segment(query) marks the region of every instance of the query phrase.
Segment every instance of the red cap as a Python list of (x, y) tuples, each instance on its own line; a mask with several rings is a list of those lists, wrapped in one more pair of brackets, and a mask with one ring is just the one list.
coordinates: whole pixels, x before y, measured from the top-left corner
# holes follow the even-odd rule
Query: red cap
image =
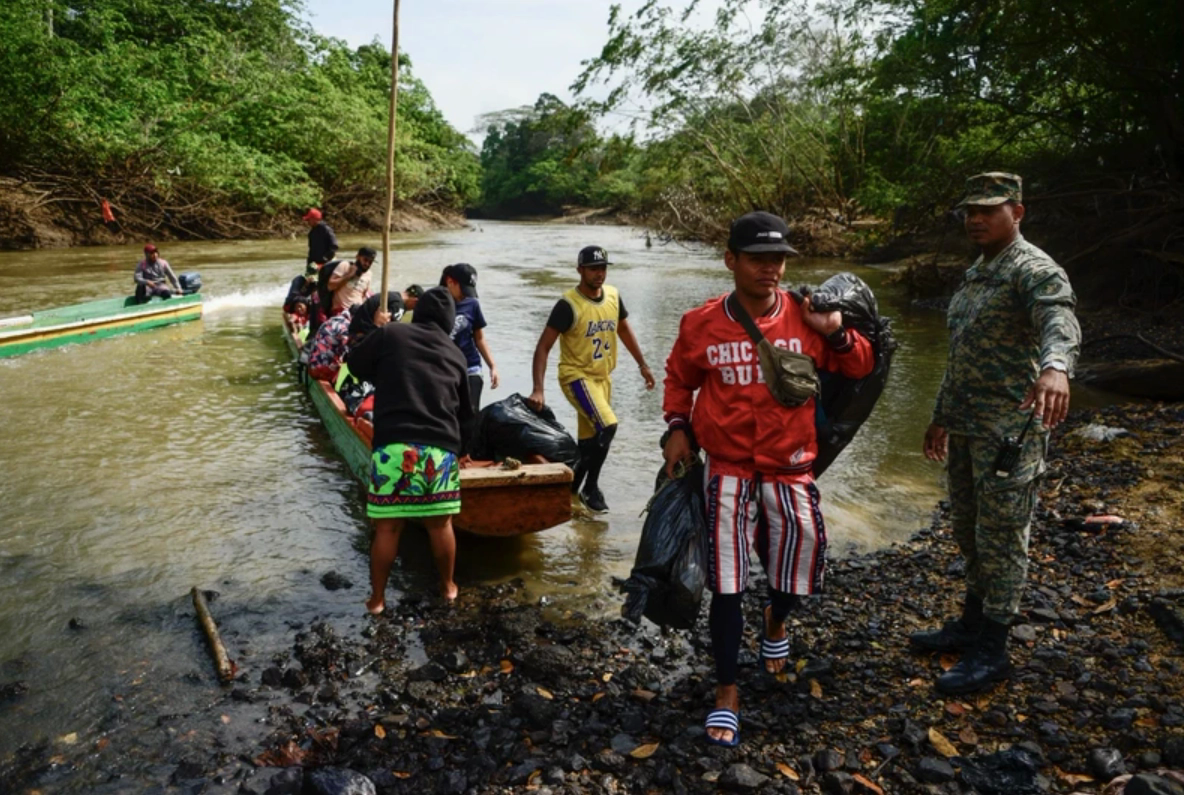
[(314, 207), (314, 208), (309, 209), (303, 217), (303, 220), (308, 221), (320, 221), (322, 218), (322, 214), (320, 210)]
[(143, 249), (144, 253), (157, 253), (158, 251), (156, 246), (152, 244), (146, 244)]

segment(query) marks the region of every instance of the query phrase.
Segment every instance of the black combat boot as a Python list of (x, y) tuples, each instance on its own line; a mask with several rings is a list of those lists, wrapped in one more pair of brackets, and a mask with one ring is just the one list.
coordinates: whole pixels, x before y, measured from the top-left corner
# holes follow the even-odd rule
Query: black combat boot
[(1010, 625), (984, 618), (977, 643), (953, 668), (938, 678), (935, 688), (943, 694), (958, 695), (976, 692), (985, 688), (991, 684), (1009, 678), (1011, 667), (1006, 647)]
[(909, 637), (910, 646), (915, 650), (947, 653), (964, 651), (973, 647), (977, 640), (983, 621), (983, 600), (976, 595), (967, 592), (961, 618), (948, 621), (940, 628), (912, 633)]

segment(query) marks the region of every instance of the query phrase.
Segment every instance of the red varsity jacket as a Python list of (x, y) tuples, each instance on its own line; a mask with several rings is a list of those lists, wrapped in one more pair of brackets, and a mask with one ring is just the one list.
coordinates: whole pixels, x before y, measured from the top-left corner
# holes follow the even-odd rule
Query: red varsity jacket
[[(663, 407), (667, 423), (673, 428), (689, 423), (699, 444), (715, 464), (729, 464), (742, 471), (810, 477), (811, 464), (816, 455), (815, 400), (791, 409), (778, 404), (764, 383), (754, 344), (742, 325), (729, 313), (724, 295), (684, 314), (675, 344), (667, 360)], [(844, 338), (835, 346), (804, 323), (802, 309), (788, 292), (778, 291), (776, 304), (770, 312), (754, 320), (761, 332), (775, 345), (810, 355), (819, 370), (836, 371), (850, 378), (863, 378), (874, 369), (874, 355), (870, 342), (857, 332), (846, 328)]]

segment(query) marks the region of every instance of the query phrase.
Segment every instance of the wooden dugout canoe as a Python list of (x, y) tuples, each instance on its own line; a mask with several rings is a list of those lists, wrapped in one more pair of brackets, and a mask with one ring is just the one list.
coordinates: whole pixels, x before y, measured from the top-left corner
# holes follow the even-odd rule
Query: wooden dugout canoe
[(166, 300), (154, 299), (138, 305), (133, 297), (107, 299), (36, 312), (21, 316), (0, 319), (0, 358), (19, 355), (35, 350), (85, 342), (187, 321), (199, 319), (202, 313), (202, 298), (199, 292)]
[[(453, 520), (457, 529), (479, 536), (510, 537), (542, 531), (568, 521), (571, 517), (571, 500), (570, 489), (573, 473), (566, 465), (560, 463), (526, 464), (512, 471), (496, 466), (479, 466), (460, 470), (462, 512)], [(307, 378), (307, 390), (327, 431), (352, 472), (364, 484), (368, 482), (373, 428), (368, 421), (348, 418), (343, 401), (328, 382)], [(302, 345), (288, 316), (284, 314), (284, 338), (294, 357), (299, 356)]]

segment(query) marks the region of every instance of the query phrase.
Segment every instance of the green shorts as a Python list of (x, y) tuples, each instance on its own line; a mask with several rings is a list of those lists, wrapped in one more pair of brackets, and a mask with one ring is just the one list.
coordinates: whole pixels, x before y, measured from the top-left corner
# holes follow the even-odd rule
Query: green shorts
[(368, 489), (367, 514), (370, 518), (381, 519), (456, 515), (461, 509), (459, 463), (456, 454), (430, 445), (391, 443), (374, 450), (372, 454), (370, 481)]

